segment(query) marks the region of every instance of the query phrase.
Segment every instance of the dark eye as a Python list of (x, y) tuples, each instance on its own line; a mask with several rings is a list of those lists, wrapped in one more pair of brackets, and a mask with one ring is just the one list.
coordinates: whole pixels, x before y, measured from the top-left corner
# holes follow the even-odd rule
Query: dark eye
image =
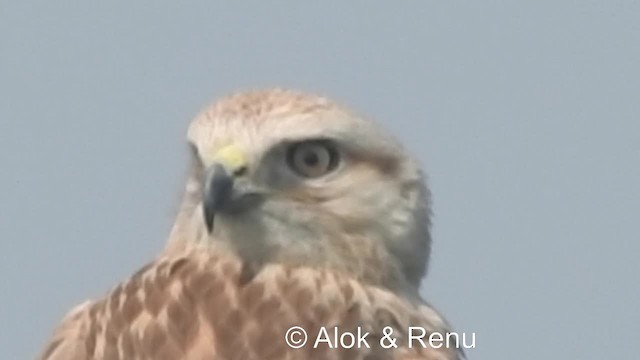
[(327, 174), (335, 169), (338, 164), (338, 152), (334, 144), (325, 140), (314, 140), (294, 144), (289, 147), (287, 155), (287, 161), (289, 166), (299, 175), (309, 178), (316, 178)]

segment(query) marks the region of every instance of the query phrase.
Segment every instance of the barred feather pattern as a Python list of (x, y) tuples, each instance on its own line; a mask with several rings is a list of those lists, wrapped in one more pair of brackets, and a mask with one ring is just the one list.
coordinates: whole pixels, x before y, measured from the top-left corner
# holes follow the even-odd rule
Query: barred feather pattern
[[(218, 359), (238, 360), (265, 359), (458, 359), (456, 349), (415, 347), (410, 349), (405, 345), (408, 326), (419, 326), (431, 331), (444, 333), (449, 330), (444, 320), (426, 304), (415, 305), (381, 288), (366, 285), (340, 273), (301, 267), (292, 268), (280, 265), (266, 265), (255, 277), (243, 284), (241, 260), (229, 253), (188, 249), (181, 254), (161, 256), (114, 289), (102, 300), (83, 304), (70, 312), (57, 330), (40, 359), (44, 360), (125, 359), (135, 360)], [(324, 326), (331, 335), (335, 326), (342, 332), (355, 332), (358, 327), (371, 334), (366, 339), (371, 348), (331, 349), (324, 341), (314, 348), (315, 336)], [(285, 333), (292, 326), (300, 326), (310, 335), (307, 345), (300, 349), (290, 348), (285, 341)], [(399, 348), (384, 349), (378, 345), (385, 326), (392, 326)]]

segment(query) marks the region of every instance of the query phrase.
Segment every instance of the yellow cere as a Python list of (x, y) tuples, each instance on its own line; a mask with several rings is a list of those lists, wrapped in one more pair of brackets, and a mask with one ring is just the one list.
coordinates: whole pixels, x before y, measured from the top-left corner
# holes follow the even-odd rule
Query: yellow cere
[(214, 161), (221, 163), (225, 167), (230, 171), (234, 171), (246, 165), (246, 159), (244, 153), (236, 146), (232, 145), (228, 145), (220, 149), (215, 153), (214, 157)]

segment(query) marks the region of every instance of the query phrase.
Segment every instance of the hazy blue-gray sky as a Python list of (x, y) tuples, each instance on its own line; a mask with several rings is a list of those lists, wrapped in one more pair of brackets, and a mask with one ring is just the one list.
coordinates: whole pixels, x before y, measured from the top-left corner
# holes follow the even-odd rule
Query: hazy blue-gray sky
[(234, 90), (278, 85), (325, 94), (381, 121), (404, 141), (426, 166), (434, 199), (435, 248), (424, 293), (460, 331), (477, 332), (477, 349), (468, 352), (469, 359), (636, 359), (640, 316), (640, 238), (637, 226), (640, 203), (640, 1), (474, 1), (331, 1), (320, 3), (284, 1), (222, 2), (90, 2), (1, 2), (0, 7), (0, 242), (2, 282), (0, 301), (0, 359), (27, 359), (37, 353), (54, 325), (71, 306), (88, 297), (99, 296), (151, 258), (165, 243), (184, 177), (186, 153), (184, 134), (189, 119), (210, 100)]

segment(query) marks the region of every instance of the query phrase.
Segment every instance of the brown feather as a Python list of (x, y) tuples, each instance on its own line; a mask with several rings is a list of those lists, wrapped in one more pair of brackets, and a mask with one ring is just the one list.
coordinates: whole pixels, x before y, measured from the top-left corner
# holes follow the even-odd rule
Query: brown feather
[[(68, 314), (54, 333), (39, 360), (171, 359), (219, 360), (285, 359), (458, 359), (457, 349), (406, 347), (408, 326), (424, 327), (428, 332), (447, 332), (449, 326), (432, 308), (419, 302), (417, 289), (426, 269), (430, 245), (429, 194), (420, 170), (398, 143), (368, 121), (322, 97), (277, 89), (241, 93), (224, 98), (207, 108), (194, 119), (188, 131), (194, 159), (182, 203), (165, 252), (155, 261), (145, 266), (102, 299), (80, 305)], [(267, 191), (272, 207), (256, 211), (264, 217), (220, 217), (213, 234), (205, 228), (202, 216), (203, 177), (219, 149), (230, 144), (245, 149), (247, 160), (255, 166), (287, 141), (331, 137), (343, 146), (346, 167), (342, 175), (322, 186), (306, 186), (305, 181), (271, 183)], [(331, 334), (336, 326), (342, 331), (362, 330), (371, 333), (367, 339), (372, 348), (330, 349), (325, 342), (314, 348), (315, 338), (323, 327)], [(292, 326), (301, 326), (310, 335), (307, 345), (299, 350), (287, 346), (284, 335)], [(385, 326), (392, 326), (400, 348), (387, 350), (378, 345)], [(246, 177), (258, 174), (249, 167)]]
[[(243, 286), (237, 282), (242, 267), (240, 259), (223, 251), (203, 251), (194, 248), (179, 255), (163, 256), (116, 288), (104, 299), (80, 306), (69, 314), (55, 334), (40, 359), (239, 359), (354, 359), (387, 358), (457, 359), (455, 349), (409, 349), (405, 346), (394, 350), (385, 350), (376, 345), (384, 326), (393, 326), (395, 335), (404, 336), (409, 326), (422, 326), (432, 331), (447, 332), (446, 323), (424, 305), (414, 305), (379, 287), (367, 286), (343, 274), (301, 267), (289, 268), (279, 265), (266, 265), (253, 279)], [(323, 343), (316, 349), (311, 345), (321, 326), (331, 330), (337, 325), (341, 331), (354, 331), (358, 326), (372, 333), (367, 339), (373, 349), (330, 349)], [(283, 336), (291, 326), (302, 326), (311, 335), (306, 347), (296, 350), (288, 347)]]

